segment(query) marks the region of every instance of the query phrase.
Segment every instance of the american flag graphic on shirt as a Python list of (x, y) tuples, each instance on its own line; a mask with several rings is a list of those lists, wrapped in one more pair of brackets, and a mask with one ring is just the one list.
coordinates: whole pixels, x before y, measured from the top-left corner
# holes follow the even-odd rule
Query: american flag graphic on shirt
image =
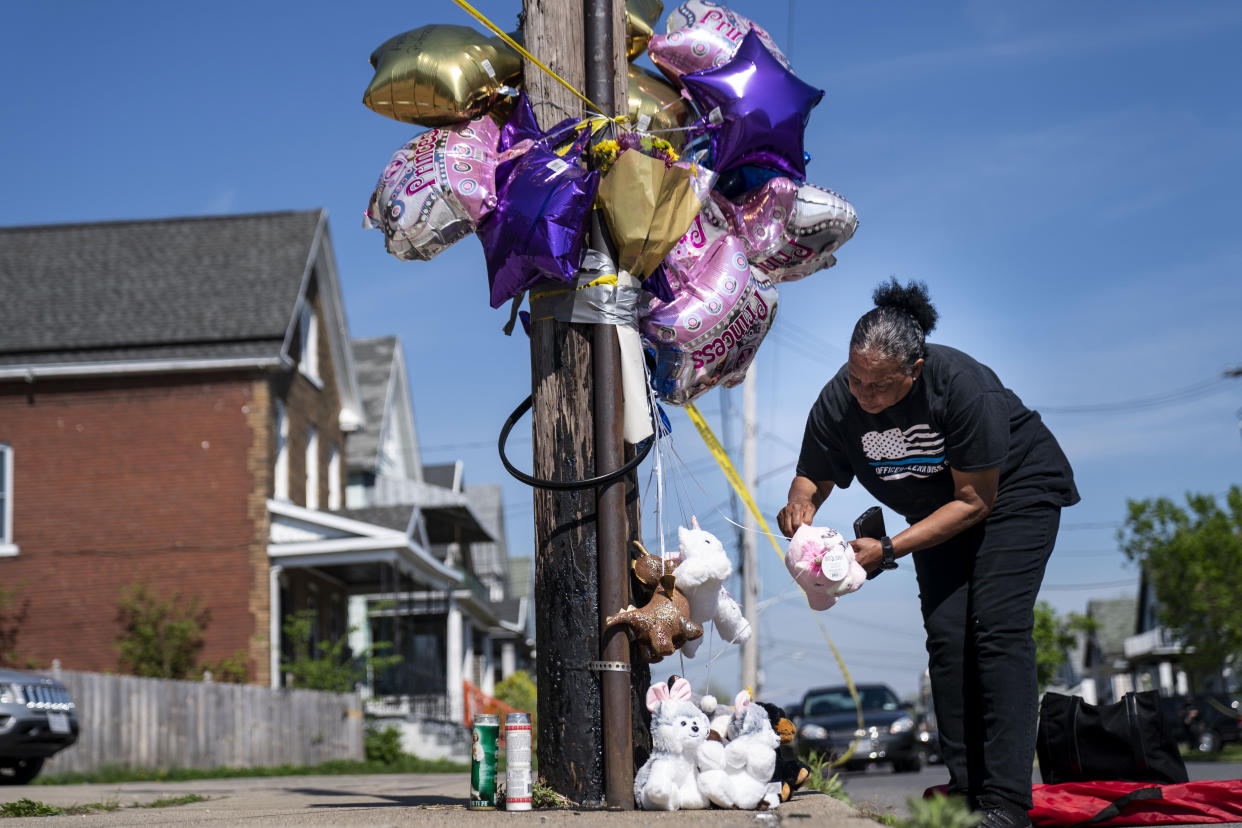
[(918, 424), (903, 430), (896, 428), (865, 433), (862, 437), (863, 450), (877, 476), (883, 480), (895, 480), (908, 477), (925, 478), (944, 470), (947, 466), (944, 449), (944, 437), (926, 424)]

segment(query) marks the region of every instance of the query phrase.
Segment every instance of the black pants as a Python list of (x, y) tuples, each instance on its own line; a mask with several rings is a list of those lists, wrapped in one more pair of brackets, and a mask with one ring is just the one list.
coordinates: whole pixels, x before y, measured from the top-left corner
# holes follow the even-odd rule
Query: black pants
[(982, 523), (943, 544), (914, 553), (927, 639), (930, 678), (942, 754), (950, 775), (949, 792), (968, 795), (976, 804), (980, 797), (1027, 809), (1033, 806), (1031, 785), (1037, 720), (1036, 650), (1032, 636), (1034, 604), (1059, 525), (1060, 507), (1042, 504), (994, 512)]

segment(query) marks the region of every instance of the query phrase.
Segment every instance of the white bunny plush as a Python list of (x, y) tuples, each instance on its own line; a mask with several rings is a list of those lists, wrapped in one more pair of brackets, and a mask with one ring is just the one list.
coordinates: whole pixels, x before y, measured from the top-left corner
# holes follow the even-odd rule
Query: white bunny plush
[(657, 810), (704, 809), (710, 807), (709, 801), (700, 789), (696, 764), (698, 749), (707, 739), (709, 724), (707, 716), (692, 700), (690, 683), (679, 676), (671, 686), (664, 682), (652, 685), (647, 692), (646, 703), (652, 714), (651, 731), (653, 743), (652, 753), (637, 773), (634, 785), (635, 800), (641, 810)]
[[(696, 517), (691, 517), (692, 528), (678, 527), (679, 561), (676, 571), (677, 586), (687, 597), (689, 604), (689, 619), (700, 625), (716, 619), (720, 610), (720, 602), (723, 596), (736, 607), (736, 603), (726, 594), (722, 596), (723, 585), (733, 572), (732, 564), (720, 541), (711, 533), (701, 529)], [(684, 655), (693, 658), (703, 638), (684, 642), (681, 649)]]
[(752, 701), (748, 692), (744, 690), (735, 697), (734, 712), (729, 722), (727, 743), (708, 741), (698, 748), (699, 785), (712, 803), (722, 808), (756, 809), (762, 801), (773, 807), (779, 803), (779, 791), (774, 792), (771, 784), (776, 762), (776, 749), (780, 743), (780, 738), (773, 729), (766, 711)]

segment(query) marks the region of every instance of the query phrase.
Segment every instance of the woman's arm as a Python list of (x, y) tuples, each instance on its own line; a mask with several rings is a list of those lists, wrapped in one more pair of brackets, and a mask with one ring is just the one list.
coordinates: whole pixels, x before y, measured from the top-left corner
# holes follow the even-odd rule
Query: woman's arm
[[(895, 556), (899, 557), (942, 543), (985, 519), (992, 509), (998, 488), (999, 468), (967, 473), (951, 468), (954, 485), (954, 499), (892, 538)], [(858, 562), (869, 572), (879, 566), (883, 551), (878, 540), (868, 539), (857, 539), (852, 542)]]
[(778, 514), (777, 518), (780, 531), (787, 537), (791, 537), (799, 526), (810, 523), (818, 509), (833, 490), (834, 485), (832, 481), (815, 481), (803, 476), (795, 476), (790, 487), (786, 505)]

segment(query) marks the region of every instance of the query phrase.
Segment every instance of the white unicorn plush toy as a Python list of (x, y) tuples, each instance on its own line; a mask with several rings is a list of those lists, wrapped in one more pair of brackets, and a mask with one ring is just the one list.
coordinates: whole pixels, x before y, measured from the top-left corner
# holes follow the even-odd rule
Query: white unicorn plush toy
[[(675, 571), (677, 587), (688, 597), (690, 620), (701, 625), (712, 620), (720, 634), (728, 643), (740, 643), (748, 640), (751, 634), (750, 624), (743, 617), (739, 606), (723, 586), (733, 571), (732, 564), (720, 541), (711, 533), (701, 528), (696, 517), (691, 517), (692, 528), (678, 527), (679, 562)], [(681, 650), (686, 656), (693, 658), (703, 638), (684, 642)]]

